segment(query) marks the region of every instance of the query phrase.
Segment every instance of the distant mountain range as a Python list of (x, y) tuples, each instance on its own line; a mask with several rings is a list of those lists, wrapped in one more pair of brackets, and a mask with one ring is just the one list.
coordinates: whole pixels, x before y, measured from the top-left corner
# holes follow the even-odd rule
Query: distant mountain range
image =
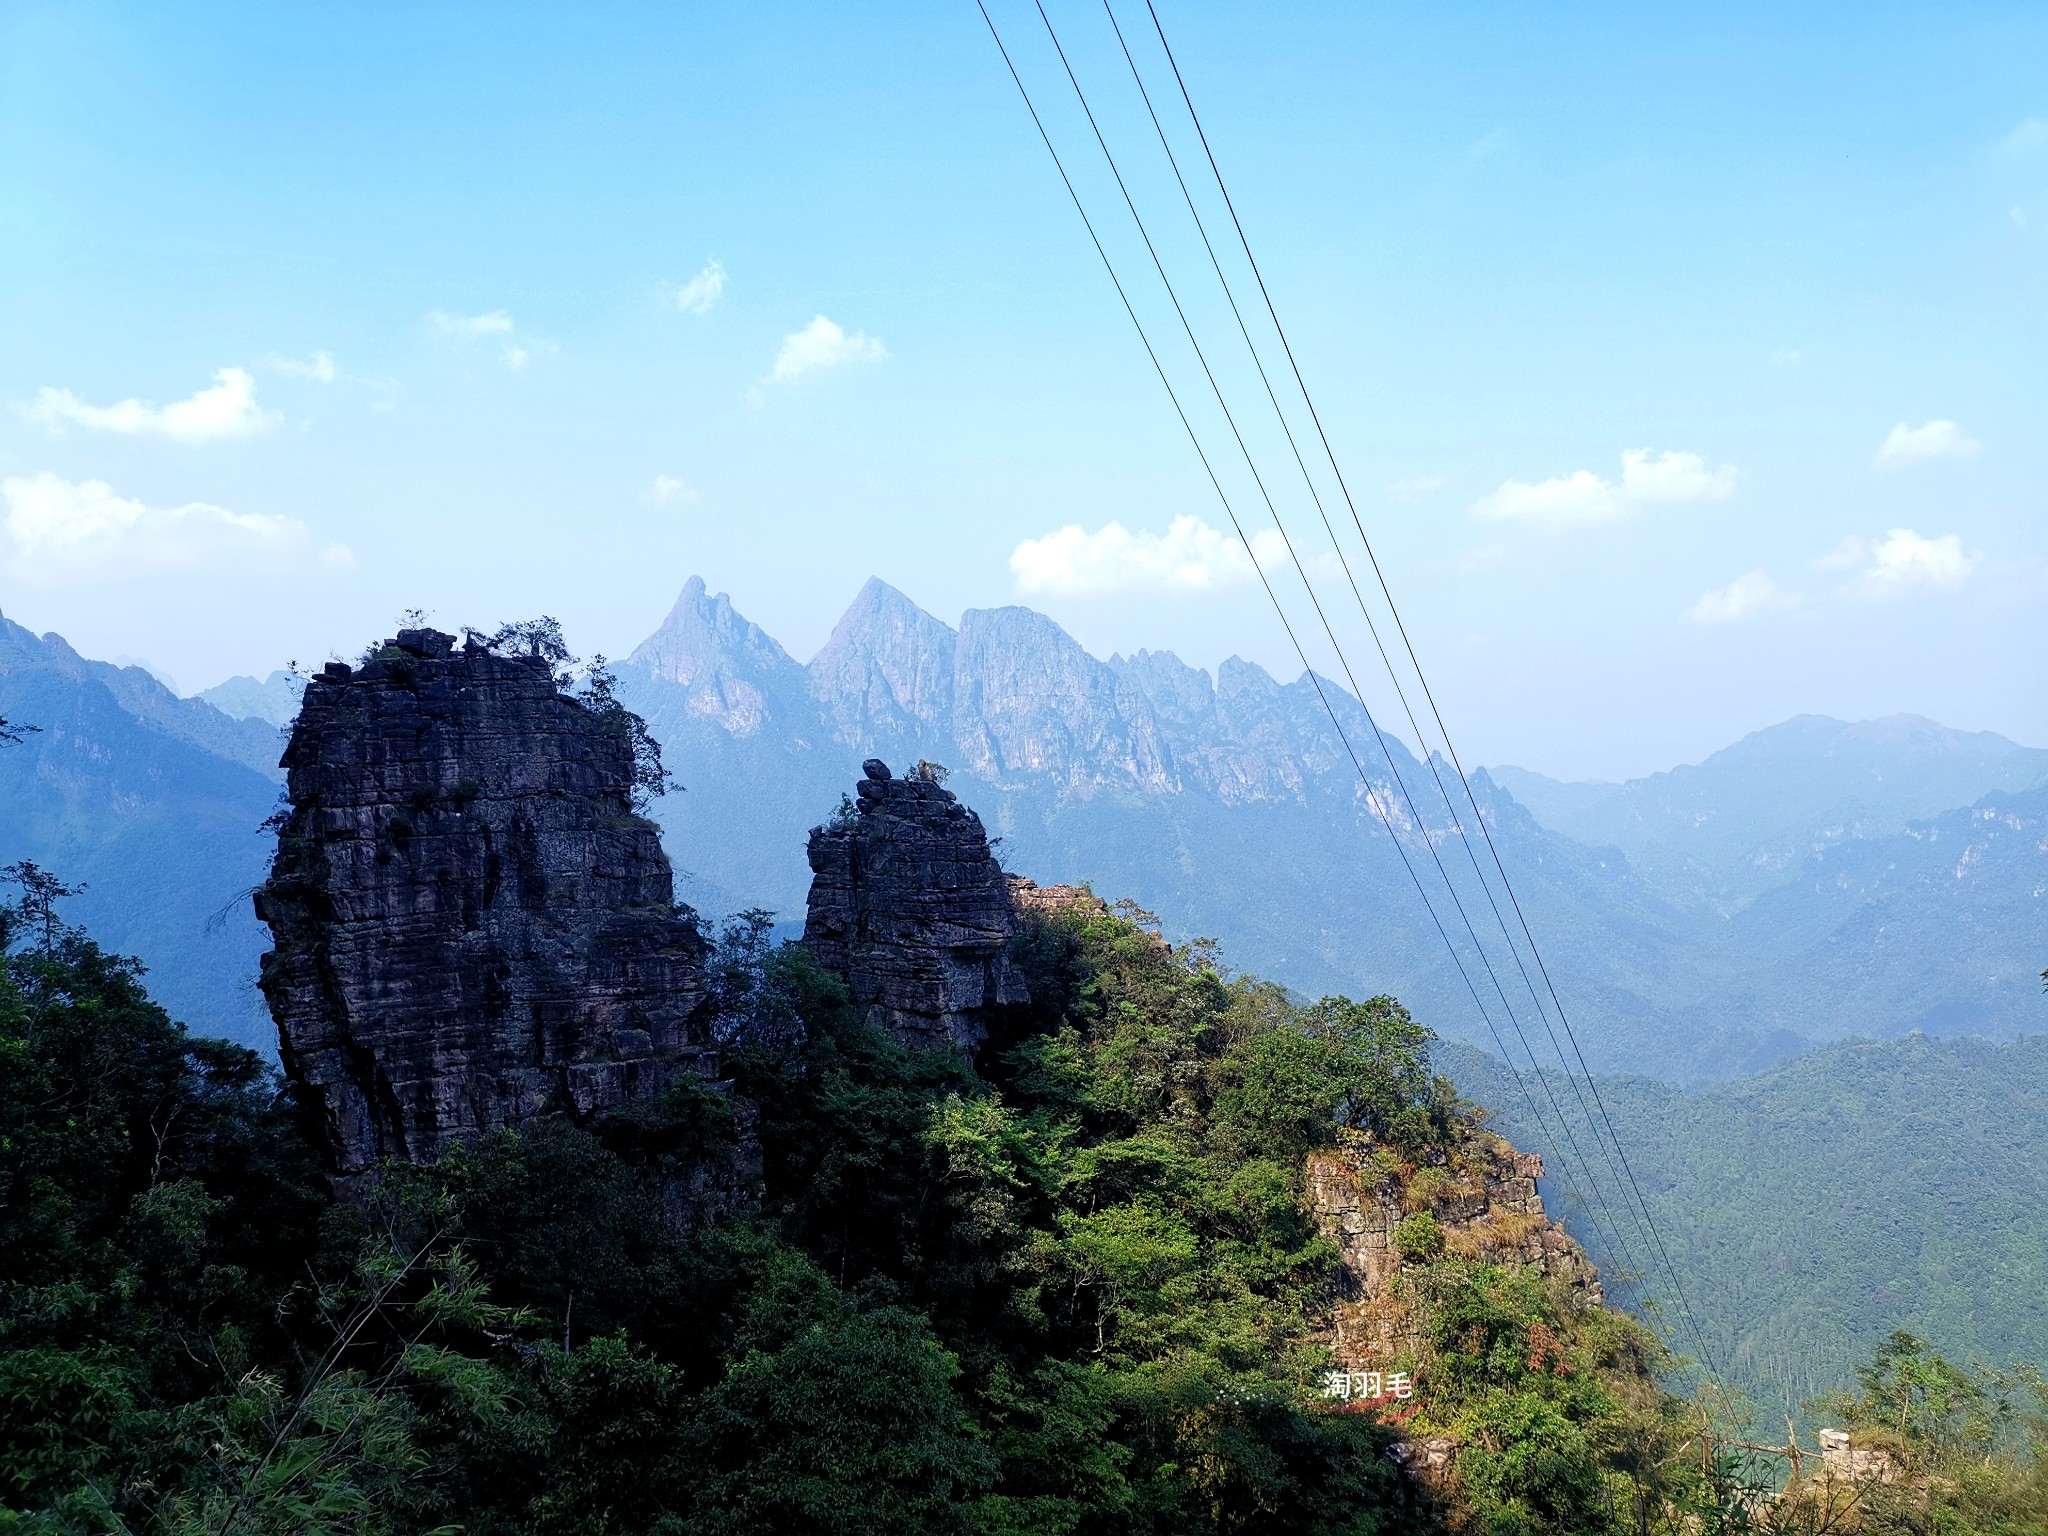
[(1887, 837), (1994, 792), (2016, 793), (2048, 784), (2048, 750), (2023, 747), (1993, 733), (1952, 731), (1924, 718), (1903, 715), (1851, 724), (1819, 716), (1801, 716), (1750, 736), (1698, 763), (1623, 783), (1563, 783), (1511, 766), (1491, 770), (1495, 779), (1547, 826), (1587, 844), (1620, 848), (1639, 872), (1658, 881), (1677, 899), (1708, 899), (1731, 909), (1797, 877), (1801, 862), (1836, 844)]
[(40, 637), (0, 617), (0, 716), (39, 728), (19, 745), (0, 747), (0, 865), (30, 858), (83, 890), (62, 911), (111, 950), (143, 958), (152, 994), (193, 1027), (275, 1051), (275, 1035), (254, 986), (257, 958), (269, 946), (247, 896), (267, 872), (272, 841), (260, 826), (279, 799), (281, 732), (270, 723), (234, 718), (197, 699), (180, 699), (146, 671), (83, 659), (56, 635)]
[[(1388, 744), (1414, 805), (1395, 787), (1359, 706), (1332, 682), (1323, 684), (1399, 839), (1388, 836), (1307, 677), (1285, 685), (1237, 658), (1208, 675), (1163, 652), (1096, 660), (1047, 618), (1023, 608), (969, 611), (955, 629), (871, 580), (807, 667), (693, 579), (662, 626), (621, 668), (626, 697), (648, 720), (687, 790), (656, 807), (692, 900), (714, 912), (757, 903), (800, 917), (807, 880), (800, 832), (838, 801), (864, 756), (948, 764), (955, 787), (1001, 835), (1010, 866), (1043, 879), (1084, 880), (1160, 913), (1170, 934), (1215, 936), (1232, 962), (1306, 990), (1394, 991), (1453, 1037), (1496, 1048), (1400, 860), (1418, 868), (1498, 1024), (1504, 1010), (1436, 874), (1441, 858), (1528, 1029), (1540, 1029), (1432, 774), (1396, 740)], [(1623, 785), (1564, 785), (1515, 768), (1475, 774), (1473, 786), (1593, 1064), (1696, 1083), (1755, 1069), (1845, 1035), (2016, 1034), (2048, 1027), (2037, 975), (2048, 960), (2048, 753), (1906, 717), (1857, 725), (1806, 716), (1760, 733), (1698, 765)]]
[[(1305, 991), (1395, 992), (1449, 1038), (1499, 1048), (1402, 863), (1421, 877), (1512, 1054), (1501, 994), (1549, 1050), (1474, 871), (1487, 852), (1468, 849), (1426, 765), (1387, 738), (1412, 806), (1382, 760), (1362, 708), (1333, 683), (1322, 684), (1373, 782), (1364, 789), (1308, 678), (1285, 683), (1236, 658), (1209, 674), (1158, 651), (1098, 661), (1048, 618), (1022, 607), (974, 611), (950, 626), (871, 580), (807, 666), (693, 578), (662, 625), (618, 667), (622, 697), (646, 717), (683, 789), (655, 804), (684, 897), (712, 916), (761, 905), (800, 923), (808, 880), (803, 839), (853, 785), (863, 758), (939, 762), (997, 835), (1008, 866), (1043, 880), (1083, 881), (1158, 913), (1170, 937), (1217, 937), (1227, 960)], [(2048, 753), (1907, 719), (1852, 725), (1802, 716), (1696, 765), (1622, 785), (1565, 785), (1513, 768), (1474, 774), (1474, 789), (1593, 1065), (1697, 1084), (1756, 1069), (1844, 1035), (2018, 1034), (2048, 1026), (2037, 974), (2048, 961)], [(241, 896), (261, 875), (268, 844), (254, 830), (276, 798), (277, 721), (292, 707), (292, 678), (242, 679), (181, 701), (145, 673), (81, 660), (64, 642), (9, 626), (0, 642), (0, 714), (50, 727), (23, 747), (0, 750), (0, 862), (27, 855), (94, 885), (74, 916), (149, 961), (158, 990), (198, 1026), (268, 1043), (249, 981), (262, 940)], [(1441, 882), (1439, 861), (1494, 958), (1498, 993)]]

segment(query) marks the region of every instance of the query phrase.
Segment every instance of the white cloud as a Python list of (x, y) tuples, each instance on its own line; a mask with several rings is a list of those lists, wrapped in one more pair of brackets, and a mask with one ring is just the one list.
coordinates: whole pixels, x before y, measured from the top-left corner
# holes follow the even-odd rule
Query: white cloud
[(1782, 347), (1773, 350), (1768, 357), (1772, 366), (1783, 368), (1796, 366), (1802, 359), (1803, 353), (1801, 349)]
[(712, 258), (691, 280), (674, 290), (672, 297), (675, 308), (686, 312), (702, 314), (711, 309), (721, 297), (728, 280), (726, 271), (718, 260)]
[[(1114, 520), (1092, 534), (1075, 524), (1018, 544), (1009, 561), (1020, 594), (1093, 595), (1138, 591), (1193, 593), (1217, 591), (1256, 579), (1257, 571), (1242, 542), (1191, 514), (1175, 518), (1165, 534), (1129, 530)], [(1267, 529), (1252, 535), (1252, 546), (1260, 561), (1268, 565), (1286, 558), (1285, 545), (1277, 530)]]
[[(5, 566), (10, 572), (48, 581), (119, 572), (254, 564), (272, 565), (304, 556), (309, 546), (308, 529), (296, 519), (268, 514), (240, 513), (202, 502), (161, 509), (118, 495), (103, 481), (70, 482), (46, 471), (31, 478), (12, 477), (0, 482), (0, 499), (4, 499)], [(353, 556), (343, 545), (328, 545), (318, 557), (330, 567), (345, 569), (353, 565)]]
[(486, 340), (497, 340), (501, 360), (507, 368), (516, 371), (523, 370), (534, 358), (554, 355), (560, 349), (554, 341), (520, 332), (508, 311), (497, 310), (473, 316), (457, 316), (438, 309), (428, 313), (427, 323), (434, 332), (458, 346), (464, 346)]
[(1917, 587), (1952, 589), (1960, 586), (1981, 561), (1981, 552), (1964, 552), (1959, 535), (1951, 534), (1931, 539), (1905, 528), (1894, 528), (1868, 552), (1868, 563), (1859, 574), (1863, 588), (1874, 595), (1889, 595)]
[(1801, 600), (1797, 594), (1783, 591), (1764, 570), (1759, 569), (1737, 577), (1725, 587), (1704, 593), (1688, 610), (1688, 617), (1699, 624), (1722, 624), (1742, 621), (1769, 612), (1795, 607)]
[(1936, 418), (1916, 428), (1900, 422), (1892, 428), (1877, 454), (1877, 462), (1881, 468), (1896, 469), (1917, 462), (1939, 459), (1968, 459), (1981, 451), (1982, 443), (1966, 437), (1955, 422)]
[(888, 355), (881, 341), (858, 332), (849, 333), (823, 315), (817, 315), (805, 328), (786, 336), (778, 352), (770, 377), (774, 381), (787, 381), (811, 372), (852, 362), (879, 361)]
[(1483, 521), (1529, 523), (1552, 533), (1624, 520), (1645, 504), (1720, 500), (1732, 493), (1736, 472), (1731, 464), (1710, 471), (1699, 454), (1671, 450), (1654, 456), (1650, 449), (1629, 449), (1622, 454), (1622, 475), (1614, 482), (1586, 470), (1535, 483), (1510, 480), (1471, 506), (1471, 515)]
[(334, 382), (338, 376), (334, 354), (324, 349), (318, 349), (306, 360), (275, 356), (264, 359), (261, 364), (274, 372), (286, 376), (325, 384)]
[(658, 505), (670, 505), (696, 502), (699, 498), (699, 493), (680, 478), (665, 474), (655, 476), (648, 493), (649, 499)]
[(256, 401), (254, 380), (245, 369), (230, 367), (216, 371), (213, 385), (186, 399), (159, 408), (134, 397), (105, 408), (88, 405), (68, 389), (43, 388), (25, 413), (30, 420), (55, 428), (68, 424), (127, 435), (157, 435), (188, 443), (253, 435), (271, 429), (280, 419), (278, 413), (260, 408)]
[(1733, 490), (1736, 472), (1731, 464), (1710, 472), (1699, 455), (1687, 452), (1666, 452), (1653, 458), (1648, 448), (1624, 451), (1622, 491), (1630, 501), (1650, 503), (1724, 500)]

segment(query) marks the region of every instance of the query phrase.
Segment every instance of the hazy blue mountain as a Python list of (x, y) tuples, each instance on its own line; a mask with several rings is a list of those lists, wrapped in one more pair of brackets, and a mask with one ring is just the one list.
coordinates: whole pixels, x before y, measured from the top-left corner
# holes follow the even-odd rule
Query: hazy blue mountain
[[(657, 807), (690, 898), (714, 912), (757, 903), (799, 922), (808, 881), (802, 834), (832, 810), (867, 756), (949, 764), (954, 786), (1001, 838), (1008, 865), (1042, 880), (1086, 880), (1161, 913), (1171, 934), (1217, 936), (1237, 963), (1308, 991), (1397, 992), (1451, 1036), (1487, 1046), (1522, 1054), (1502, 994), (1547, 1056), (1549, 1040), (1475, 868), (1469, 807), (1455, 823), (1427, 766), (1386, 737), (1398, 783), (1359, 705), (1326, 680), (1341, 736), (1306, 676), (1287, 684), (1234, 657), (1210, 675), (1162, 652), (1098, 661), (1048, 619), (1023, 607), (968, 611), (955, 629), (879, 581), (869, 581), (808, 668), (693, 579), (664, 627), (636, 652), (621, 677), (688, 790)], [(1939, 804), (1942, 794), (1982, 795), (1987, 777), (2024, 778), (2041, 753), (1913, 722), (1851, 727), (1808, 719), (1755, 737), (1697, 769), (1659, 777), (1724, 794), (1712, 848), (1782, 846), (1742, 902), (1702, 896), (1700, 874), (1674, 880), (1642, 837), (1633, 858), (1610, 836), (1586, 841), (1545, 825), (1484, 771), (1473, 784), (1590, 1060), (1693, 1082), (1756, 1069), (1852, 1031), (1894, 1035), (1913, 1027), (2007, 1035), (2029, 1028), (2042, 908), (2032, 892), (2048, 875), (2024, 796), (1987, 821)], [(1855, 827), (1798, 841), (1785, 831), (1816, 806), (1842, 806), (1856, 790), (1871, 809)], [(1707, 817), (1708, 790), (1694, 787), (1690, 814), (1666, 788), (1659, 826)], [(1478, 1001), (1446, 954), (1438, 920), (1467, 959)], [(1927, 804), (1961, 819), (1908, 827), (1907, 814)], [(1493, 956), (1492, 972), (1476, 959), (1467, 920)], [(1432, 894), (1434, 918), (1416, 894), (1411, 868)], [(1952, 850), (1964, 877), (1936, 878)], [(1362, 789), (1350, 753), (1365, 764), (1372, 791)]]
[(259, 720), (281, 728), (289, 725), (296, 715), (305, 684), (304, 677), (282, 670), (274, 670), (262, 682), (250, 676), (236, 676), (193, 696), (234, 718)]
[(1512, 766), (1492, 769), (1493, 776), (1545, 825), (1585, 843), (1618, 846), (1643, 873), (1663, 883), (1675, 897), (1748, 898), (1790, 876), (1810, 853), (1835, 842), (1900, 833), (1909, 822), (1974, 803), (1995, 791), (2018, 791), (2048, 783), (2048, 750), (2023, 747), (1993, 733), (1952, 731), (1922, 717), (1901, 715), (1856, 724), (1805, 715), (1753, 734), (1700, 762), (1623, 783), (1563, 783)]
[(0, 748), (0, 864), (29, 858), (86, 891), (65, 904), (65, 913), (111, 949), (137, 956), (148, 966), (150, 989), (175, 1015), (202, 1029), (272, 1050), (275, 1036), (252, 982), (267, 938), (251, 913), (248, 894), (267, 872), (271, 843), (258, 828), (277, 801), (278, 731), (263, 722), (237, 721), (196, 700), (180, 700), (145, 671), (83, 660), (57, 636), (39, 637), (0, 617), (0, 716), (40, 728), (20, 745)]
[[(1614, 1118), (1653, 1217), (1715, 1357), (1753, 1394), (1766, 1432), (1807, 1397), (1842, 1384), (1892, 1328), (1907, 1327), (1953, 1358), (2000, 1363), (2048, 1358), (2048, 1138), (2048, 1033), (2005, 1044), (1912, 1036), (1884, 1043), (1839, 1044), (1758, 1076), (1691, 1093), (1641, 1077), (1601, 1079), (1600, 1098)], [(1535, 1124), (1499, 1063), (1454, 1046), (1439, 1055), (1466, 1095), (1493, 1108), (1509, 1137), (1547, 1157), (1547, 1194), (1560, 1199), (1568, 1153)], [(1567, 1224), (1612, 1270), (1614, 1265), (1585, 1209), (1564, 1198)], [(1616, 1222), (1624, 1220), (1610, 1180), (1602, 1180)], [(2037, 1014), (2048, 1027), (2048, 1000), (2036, 995)], [(1674, 1308), (1667, 1308), (1666, 1331), (1681, 1327)], [(1581, 1126), (1581, 1146), (1597, 1162)]]
[[(1551, 1055), (1529, 975), (1502, 935), (1516, 920), (1480, 879), (1491, 860), (1464, 805), (1455, 819), (1430, 769), (1391, 736), (1382, 747), (1359, 705), (1331, 682), (1283, 681), (1236, 657), (1209, 673), (1157, 651), (1099, 661), (1046, 617), (1018, 607), (968, 611), (954, 627), (871, 580), (808, 666), (693, 578), (661, 626), (618, 667), (622, 697), (646, 717), (682, 787), (656, 804), (682, 896), (713, 917), (758, 904), (800, 924), (809, 877), (804, 839), (854, 784), (864, 757), (949, 764), (954, 786), (998, 835), (1009, 867), (1043, 880), (1085, 881), (1158, 912), (1173, 937), (1216, 936), (1235, 962), (1304, 990), (1400, 994), (1446, 1035), (1527, 1059), (1504, 998), (1541, 1056)], [(1591, 823), (1586, 840), (1544, 823), (1485, 771), (1473, 786), (1590, 1061), (1693, 1083), (1758, 1069), (1850, 1033), (2015, 1034), (2038, 1026), (2032, 978), (2046, 957), (2044, 788), (1981, 796), (1986, 777), (2023, 780), (2043, 753), (1901, 721), (1860, 728), (1802, 719), (1635, 795), (1635, 853)], [(142, 954), (175, 1007), (224, 1009), (210, 1029), (267, 1039), (250, 983), (263, 937), (239, 897), (261, 877), (268, 846), (253, 830), (273, 801), (279, 740), (272, 724), (176, 696), (139, 668), (112, 668), (10, 626), (0, 713), (39, 723), (91, 705), (90, 718), (1, 755), (0, 861), (28, 855), (94, 887), (80, 911), (110, 943)], [(1853, 824), (1813, 811), (1845, 804), (1863, 794)], [(1982, 802), (1908, 813), (1959, 791)], [(1470, 983), (1446, 955), (1445, 934), (1466, 960)], [(1676, 846), (1686, 816), (1709, 831)], [(1729, 867), (1751, 884), (1730, 895)]]
[(702, 581), (693, 577), (660, 628), (617, 667), (621, 697), (647, 720), (680, 787), (656, 802), (653, 813), (665, 828), (665, 844), (677, 873), (678, 895), (711, 914), (727, 914), (755, 904), (775, 907), (800, 922), (808, 877), (803, 838), (851, 786), (859, 768), (829, 736), (809, 695), (807, 674), (771, 637), (736, 614), (726, 596), (709, 597)]

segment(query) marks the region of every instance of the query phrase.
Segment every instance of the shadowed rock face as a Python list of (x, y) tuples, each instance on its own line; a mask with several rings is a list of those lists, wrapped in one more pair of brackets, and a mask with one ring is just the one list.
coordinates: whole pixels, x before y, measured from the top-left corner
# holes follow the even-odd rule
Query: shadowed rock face
[(1028, 990), (1009, 965), (1006, 950), (1015, 925), (1010, 890), (978, 817), (935, 781), (892, 777), (886, 764), (871, 758), (864, 766), (856, 814), (812, 830), (807, 851), (813, 874), (804, 939), (819, 963), (845, 982), (867, 1019), (909, 1045), (955, 1044), (970, 1055), (985, 1037), (997, 1008), (1029, 1001)]
[(654, 825), (632, 812), (630, 741), (559, 690), (545, 661), (499, 656), (431, 630), (406, 630), (356, 670), (335, 662), (309, 684), (284, 759), (291, 805), (270, 879), (255, 899), (276, 945), (262, 963), (261, 985), (279, 1029), (284, 1068), (318, 1108), (335, 1174), (347, 1179), (387, 1155), (431, 1161), (455, 1139), (558, 1113), (581, 1119), (656, 1093), (687, 1073), (716, 1074), (704, 1015), (703, 944), (689, 910), (673, 905), (671, 871)]

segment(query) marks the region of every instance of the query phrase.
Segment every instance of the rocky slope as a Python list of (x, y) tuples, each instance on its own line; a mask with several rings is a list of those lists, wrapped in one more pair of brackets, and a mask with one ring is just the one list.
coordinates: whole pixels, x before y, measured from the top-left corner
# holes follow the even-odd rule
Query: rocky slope
[[(1547, 1213), (1537, 1186), (1544, 1168), (1540, 1156), (1521, 1152), (1492, 1132), (1467, 1127), (1453, 1145), (1413, 1168), (1362, 1141), (1343, 1151), (1314, 1154), (1306, 1168), (1310, 1205), (1324, 1233), (1340, 1251), (1341, 1287), (1324, 1336), (1338, 1366), (1347, 1371), (1388, 1370), (1394, 1362), (1414, 1360), (1425, 1345), (1411, 1294), (1400, 1283), (1402, 1276), (1447, 1253), (1486, 1264), (1528, 1267), (1557, 1282), (1577, 1307), (1605, 1305), (1599, 1273), (1580, 1247)], [(1425, 1214), (1432, 1224), (1419, 1230), (1402, 1224)]]
[(339, 1176), (358, 1175), (384, 1156), (432, 1160), (454, 1139), (552, 1113), (584, 1118), (654, 1093), (688, 1073), (715, 1074), (704, 1011), (703, 944), (689, 910), (677, 907), (657, 828), (633, 813), (631, 739), (560, 690), (545, 659), (501, 656), (430, 630), (405, 630), (356, 668), (335, 662), (310, 683), (286, 754), (291, 810), (256, 908), (276, 940), (261, 969), (288, 1073), (313, 1099)]

